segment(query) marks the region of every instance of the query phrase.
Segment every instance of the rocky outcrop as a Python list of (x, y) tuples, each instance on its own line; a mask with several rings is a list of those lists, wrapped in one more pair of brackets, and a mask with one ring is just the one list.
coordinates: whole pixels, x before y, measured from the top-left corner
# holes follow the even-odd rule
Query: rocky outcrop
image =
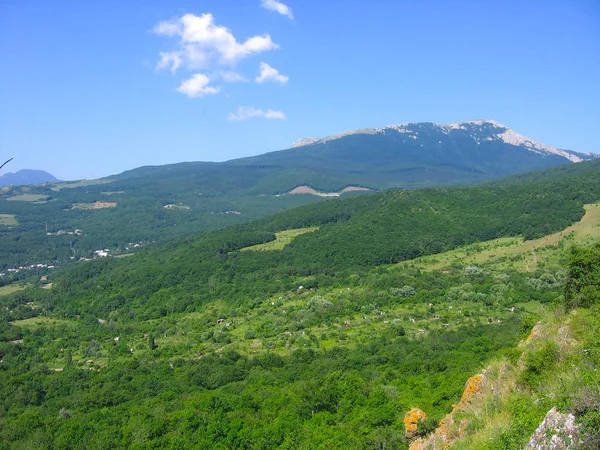
[(540, 321), (535, 325), (527, 338), (524, 344), (528, 344), (534, 340), (538, 338), (546, 336), (545, 335), (543, 325), (544, 324)]
[[(559, 328), (555, 325), (539, 322), (532, 330), (527, 339), (522, 341), (518, 346), (523, 352), (516, 367), (507, 362), (493, 364), (481, 374), (471, 377), (467, 382), (460, 402), (441, 420), (437, 429), (426, 437), (413, 440), (410, 444), (410, 450), (446, 450), (478, 433), (477, 423), (472, 420), (485, 414), (483, 410), (488, 406), (498, 402), (503, 403), (503, 399), (513, 391), (522, 389), (518, 378), (527, 367), (527, 355), (538, 350), (547, 343), (560, 347), (560, 354), (569, 354), (578, 344), (569, 325), (565, 324)], [(578, 448), (600, 448), (583, 441), (590, 439), (588, 435), (584, 436), (576, 423), (574, 414), (562, 414), (553, 407), (547, 414), (529, 441), (524, 450), (568, 450)], [(494, 421), (498, 416), (499, 421), (492, 426), (498, 425), (505, 430), (510, 430), (510, 420), (497, 415), (486, 419)], [(477, 442), (477, 448), (484, 448), (482, 440), (470, 442)]]
[(427, 418), (427, 415), (421, 410), (416, 408), (409, 411), (404, 417), (405, 433), (406, 438), (410, 441), (415, 440), (418, 436), (418, 432), (419, 422)]
[(528, 450), (566, 450), (574, 448), (582, 443), (578, 426), (575, 423), (575, 417), (571, 414), (562, 414), (555, 409), (557, 408), (552, 408), (547, 414), (531, 438), (525, 449)]
[(465, 405), (471, 398), (475, 394), (480, 391), (484, 378), (485, 371), (484, 373), (473, 376), (467, 381), (461, 400), (457, 408), (462, 409)]
[(466, 383), (464, 392), (458, 405), (453, 405), (453, 410), (440, 421), (439, 426), (433, 433), (425, 438), (421, 438), (416, 440), (410, 444), (410, 450), (419, 450), (434, 449), (436, 450), (449, 448), (456, 439), (460, 439), (464, 434), (465, 430), (470, 423), (464, 419), (457, 422), (455, 414), (463, 410), (469, 403), (473, 396), (480, 392), (486, 380), (485, 372), (471, 377)]

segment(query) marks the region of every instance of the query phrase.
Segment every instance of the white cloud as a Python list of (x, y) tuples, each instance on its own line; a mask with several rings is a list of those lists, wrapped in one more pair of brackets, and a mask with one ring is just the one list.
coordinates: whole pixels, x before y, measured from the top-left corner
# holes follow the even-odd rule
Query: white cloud
[[(166, 68), (170, 65), (173, 72), (183, 64), (192, 69), (209, 68), (215, 65), (231, 65), (244, 58), (254, 54), (272, 50), (279, 48), (269, 35), (253, 36), (242, 42), (238, 42), (232, 33), (226, 27), (214, 24), (214, 16), (208, 12), (199, 16), (192, 14), (187, 14), (173, 21), (162, 21), (152, 30), (157, 34), (172, 37), (179, 36), (179, 50), (162, 54), (157, 68)], [(175, 55), (180, 59), (175, 63)]]
[(292, 11), (290, 7), (276, 0), (261, 0), (261, 6), (268, 10), (274, 11), (280, 14), (288, 17), (293, 20), (294, 16)]
[(180, 52), (159, 52), (160, 60), (157, 64), (156, 67), (157, 70), (160, 70), (171, 67), (169, 70), (173, 73), (175, 73), (177, 69), (181, 66), (182, 60)]
[(286, 120), (287, 117), (285, 113), (281, 111), (275, 111), (270, 109), (266, 111), (252, 107), (243, 106), (239, 107), (236, 113), (230, 113), (228, 116), (228, 120), (233, 121), (242, 121), (254, 118), (260, 117), (268, 119), (279, 120)]
[(269, 82), (270, 81), (279, 83), (285, 85), (289, 81), (289, 77), (284, 75), (280, 74), (280, 72), (272, 67), (268, 63), (261, 62), (260, 67), (260, 74), (255, 80), (259, 83)]
[(220, 87), (213, 87), (208, 85), (211, 81), (209, 77), (203, 74), (195, 74), (189, 79), (183, 82), (182, 83), (177, 90), (191, 98), (201, 98), (207, 95), (211, 95), (216, 94), (220, 91)]

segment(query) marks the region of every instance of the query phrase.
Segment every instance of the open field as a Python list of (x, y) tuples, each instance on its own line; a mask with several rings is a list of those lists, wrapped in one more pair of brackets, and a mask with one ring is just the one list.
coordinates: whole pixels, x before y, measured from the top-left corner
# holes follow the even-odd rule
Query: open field
[(31, 329), (36, 329), (42, 326), (50, 326), (67, 324), (71, 323), (67, 320), (63, 320), (41, 317), (34, 317), (27, 319), (14, 321), (12, 324), (19, 327)]
[(304, 185), (295, 188), (287, 193), (288, 195), (307, 194), (314, 195), (322, 197), (339, 197), (344, 194), (348, 192), (363, 191), (370, 191), (372, 190), (367, 188), (356, 186), (349, 186), (345, 188), (338, 192), (321, 192), (314, 189), (309, 186)]
[(272, 251), (281, 250), (290, 243), (298, 236), (300, 235), (318, 230), (318, 227), (308, 227), (310, 228), (294, 229), (281, 231), (276, 233), (276, 240), (266, 243), (252, 246), (241, 249), (241, 251)]
[(0, 214), (0, 225), (10, 226), (14, 226), (18, 225), (18, 222), (15, 215), (7, 214)]
[(25, 289), (28, 286), (24, 285), (16, 284), (10, 284), (12, 285), (8, 285), (0, 287), (0, 296), (8, 295)]
[(503, 238), (462, 247), (442, 254), (432, 255), (400, 263), (399, 266), (412, 266), (431, 271), (440, 270), (454, 266), (463, 266), (478, 265), (490, 263), (503, 267), (510, 267), (528, 272), (534, 271), (538, 266), (541, 260), (552, 263), (558, 262), (559, 255), (551, 251), (557, 247), (564, 247), (576, 243), (580, 245), (585, 245), (600, 240), (600, 204), (585, 205), (586, 213), (580, 222), (574, 224), (563, 231), (534, 240), (525, 241), (521, 238)]
[(113, 208), (117, 206), (117, 202), (115, 202), (96, 201), (98, 202), (92, 203), (77, 203), (73, 204), (72, 209), (92, 210), (96, 209)]
[(110, 183), (114, 180), (107, 180), (103, 179), (101, 180), (85, 180), (69, 181), (57, 183), (53, 184), (51, 188), (54, 191), (59, 191), (63, 189), (69, 189), (88, 186), (106, 184)]
[(47, 200), (48, 197), (46, 195), (32, 194), (19, 194), (21, 195), (16, 195), (8, 198), (5, 200), (12, 201), (34, 202), (39, 202)]

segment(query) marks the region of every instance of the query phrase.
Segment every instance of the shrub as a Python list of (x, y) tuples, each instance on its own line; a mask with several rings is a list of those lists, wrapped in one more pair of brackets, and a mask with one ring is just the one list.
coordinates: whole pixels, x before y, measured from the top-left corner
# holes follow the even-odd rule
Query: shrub
[(572, 247), (569, 254), (567, 280), (565, 289), (564, 302), (566, 308), (570, 309), (578, 307), (589, 307), (600, 301), (600, 242), (590, 248)]

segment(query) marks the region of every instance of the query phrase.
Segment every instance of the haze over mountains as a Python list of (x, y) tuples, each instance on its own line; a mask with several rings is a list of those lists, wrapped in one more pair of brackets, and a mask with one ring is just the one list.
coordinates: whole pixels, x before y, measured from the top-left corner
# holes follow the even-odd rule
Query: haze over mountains
[(0, 187), (14, 185), (16, 186), (21, 185), (32, 185), (59, 181), (56, 177), (42, 170), (36, 170), (25, 169), (12, 173), (7, 173), (0, 176)]

